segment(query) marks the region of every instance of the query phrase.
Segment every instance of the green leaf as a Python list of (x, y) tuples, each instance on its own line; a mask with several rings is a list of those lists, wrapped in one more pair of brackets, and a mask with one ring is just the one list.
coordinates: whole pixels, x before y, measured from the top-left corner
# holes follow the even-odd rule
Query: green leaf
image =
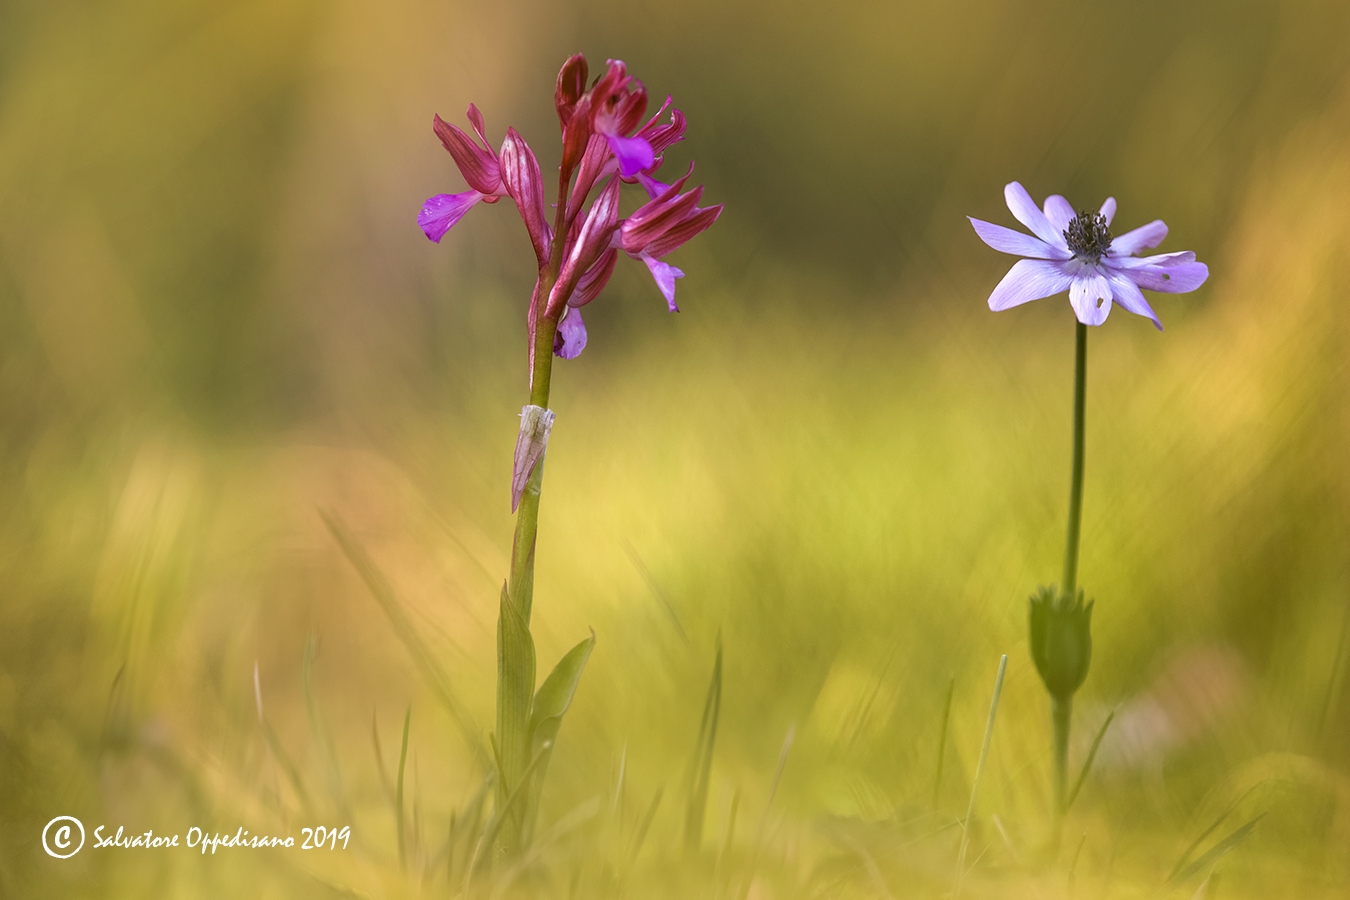
[(505, 583), (502, 589), (498, 627), (498, 671), (499, 675), (497, 719), (497, 737), (500, 760), (499, 795), (503, 801), (519, 784), (530, 759), (528, 740), (529, 717), (535, 679), (535, 648), (528, 628), (516, 605), (511, 601)]
[(570, 707), (584, 669), (595, 643), (595, 636), (593, 631), (591, 636), (576, 645), (563, 656), (540, 686), (534, 697), (530, 719), (528, 744), (531, 758), (537, 760), (529, 793), (524, 802), (524, 840), (528, 844), (538, 809), (538, 804), (552, 751), (564, 715)]
[(595, 644), (595, 636), (592, 631), (591, 636), (576, 645), (561, 658), (535, 694), (530, 719), (531, 749), (537, 753), (542, 743), (553, 740), (557, 733), (563, 716), (570, 706), (586, 663)]

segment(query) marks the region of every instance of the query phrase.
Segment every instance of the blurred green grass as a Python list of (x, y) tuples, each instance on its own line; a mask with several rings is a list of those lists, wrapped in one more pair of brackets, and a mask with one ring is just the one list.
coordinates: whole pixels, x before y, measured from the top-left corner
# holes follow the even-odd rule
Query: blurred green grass
[[(1344, 693), (1350, 599), (1349, 363), (1350, 53), (1341, 3), (1138, 5), (1129, 14), (1078, 4), (971, 3), (783, 9), (760, 4), (394, 5), (107, 3), (91, 7), (16, 1), (0, 10), (0, 562), (0, 892), (7, 896), (395, 896), (454, 893), (468, 855), (461, 823), (453, 875), (441, 850), (478, 790), (484, 771), (319, 516), (336, 514), (369, 551), (478, 728), (492, 722), (495, 600), (509, 551), (509, 461), (523, 385), (529, 243), (506, 208), (478, 208), (438, 247), (415, 230), (417, 204), (460, 183), (427, 125), (477, 101), (495, 138), (513, 123), (553, 165), (552, 75), (568, 52), (623, 56), (656, 94), (672, 91), (692, 126), (671, 165), (690, 159), (725, 217), (682, 256), (681, 315), (667, 316), (645, 273), (623, 268), (588, 317), (591, 346), (555, 372), (556, 426), (542, 513), (535, 628), (541, 661), (554, 659), (594, 627), (599, 641), (551, 765), (542, 823), (558, 833), (510, 889), (545, 896), (939, 896), (951, 891), (959, 830), (999, 653), (1011, 661), (975, 826), (964, 896), (1139, 896), (1161, 888), (1186, 848), (1238, 797), (1242, 802), (1193, 857), (1258, 813), (1267, 815), (1202, 896), (1338, 896), (1350, 879), (1350, 700)], [(1120, 710), (1053, 863), (1047, 861), (1048, 711), (1025, 646), (1025, 596), (1057, 572), (1067, 481), (1072, 322), (1062, 300), (992, 316), (982, 302), (1007, 263), (972, 238), (964, 214), (1008, 222), (999, 190), (1010, 179), (1087, 204), (1114, 192), (1123, 228), (1160, 215), (1214, 273), (1201, 292), (1158, 302), (1167, 333), (1120, 313), (1091, 337), (1083, 583), (1097, 600), (1095, 664), (1080, 699), (1081, 745), (1110, 707)], [(39, 852), (42, 823), (62, 814), (155, 830), (351, 824), (355, 850), (326, 856), (83, 855), (62, 865)], [(726, 662), (703, 855), (682, 854), (685, 785), (718, 636)], [(387, 790), (410, 702), (406, 873)], [(931, 807), (947, 684), (955, 684), (944, 777)], [(765, 803), (785, 733), (797, 734), (771, 808)], [(635, 860), (631, 850), (657, 790), (662, 797)]]

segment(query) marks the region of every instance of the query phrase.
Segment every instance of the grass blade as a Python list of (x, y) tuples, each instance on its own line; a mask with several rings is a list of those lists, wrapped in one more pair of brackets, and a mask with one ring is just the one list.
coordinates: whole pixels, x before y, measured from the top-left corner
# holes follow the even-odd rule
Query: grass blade
[(714, 668), (706, 699), (692, 766), (685, 826), (685, 845), (688, 852), (697, 851), (701, 843), (710, 779), (711, 765), (720, 710), (722, 686), (723, 652), (719, 635)]
[(737, 787), (733, 792), (732, 799), (730, 805), (726, 829), (722, 845), (717, 857), (714, 868), (714, 882), (718, 881), (717, 876), (722, 870), (724, 862), (731, 855), (734, 840), (741, 795), (740, 787)]
[(743, 900), (748, 897), (751, 890), (764, 840), (767, 832), (771, 809), (795, 736), (795, 725), (789, 727), (785, 737), (762, 815), (760, 820), (752, 850), (743, 889), (740, 895)]
[(521, 789), (528, 781), (541, 757), (536, 757), (524, 772), (520, 783), (509, 794), (499, 809), (495, 810), (476, 846), (472, 857), (467, 867), (465, 884), (461, 893), (467, 895), (472, 880), (483, 863), (483, 851), (494, 844), (507, 817), (511, 815), (520, 798), (525, 792)]
[(358, 573), (390, 622), (396, 634), (434, 694), (451, 715), (466, 743), (482, 765), (490, 768), (491, 760), (480, 733), (468, 712), (451, 690), (449, 678), (406, 614), (392, 587), (361, 544), (353, 537), (334, 512), (321, 510), (320, 514), (341, 549)]
[(1000, 661), (986, 726), (982, 747), (972, 784), (971, 793), (962, 829), (962, 837), (958, 854), (956, 880), (953, 896), (954, 900), (959, 896), (964, 873), (965, 858), (968, 850), (971, 820), (974, 813), (977, 791), (989, 750), (1008, 659), (1007, 655), (1003, 654)]
[(279, 737), (264, 715), (261, 693), (258, 662), (254, 661), (254, 678), (255, 700), (259, 723), (273, 758), (286, 774), (289, 781), (303, 810), (309, 813), (312, 809), (299, 769), (285, 751)]
[(1204, 854), (1168, 879), (1169, 886), (1182, 883), (1216, 862), (1247, 839), (1260, 821), (1267, 814), (1263, 812), (1236, 829)]
[(631, 561), (642, 576), (655, 597), (659, 600), (681, 639), (686, 645), (690, 642), (688, 636), (670, 600), (629, 541), (625, 538), (622, 543)]
[(936, 812), (939, 798), (943, 772), (951, 709), (954, 693), (955, 675), (950, 678), (945, 701), (941, 727), (934, 784), (931, 807)]
[(1261, 783), (1252, 786), (1229, 805), (1187, 848), (1169, 875), (1168, 880), (1169, 885), (1173, 882), (1186, 864), (1190, 857), (1209, 835), (1215, 831), (1228, 817)]
[(1071, 808), (1089, 773), (1103, 739), (1116, 714), (1116, 709), (1112, 709), (1101, 726), (1092, 744), (1088, 755), (1078, 778), (1066, 801), (1064, 809), (1065, 814)]
[(383, 752), (379, 734), (377, 713), (372, 713), (372, 730), (371, 735), (379, 779), (381, 788), (389, 802), (393, 805), (395, 797), (393, 786), (390, 782), (384, 765)]
[(312, 632), (306, 642), (302, 663), (302, 692), (312, 733), (323, 754), (330, 796), (344, 819), (351, 820), (351, 812), (346, 797), (334, 742), (320, 714), (313, 690), (312, 673), (313, 662), (317, 654), (318, 641)]
[(630, 854), (629, 865), (636, 861), (663, 797), (664, 786), (659, 786), (655, 792), (652, 800), (641, 820), (635, 833)]
[(396, 795), (397, 835), (400, 866), (400, 871), (406, 871), (406, 850), (404, 800), (404, 794), (405, 772), (408, 747), (410, 724), (411, 704), (409, 704), (404, 720), (400, 753), (396, 783)]

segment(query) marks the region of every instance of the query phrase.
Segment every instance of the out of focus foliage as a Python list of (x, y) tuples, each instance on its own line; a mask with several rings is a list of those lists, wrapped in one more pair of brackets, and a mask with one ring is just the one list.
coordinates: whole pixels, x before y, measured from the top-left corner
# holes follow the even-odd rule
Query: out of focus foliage
[[(5, 2), (0, 19), (0, 896), (294, 896), (326, 887), (372, 896), (453, 894), (463, 881), (465, 819), (486, 772), (468, 740), (491, 726), (496, 599), (510, 549), (509, 462), (526, 378), (524, 324), (533, 257), (515, 215), (480, 205), (436, 247), (413, 221), (426, 195), (463, 188), (429, 124), (478, 103), (494, 141), (515, 124), (550, 169), (557, 164), (552, 75), (569, 52), (624, 58), (657, 98), (674, 93), (708, 198), (728, 208), (707, 238), (680, 255), (682, 314), (670, 317), (644, 270), (629, 265), (588, 312), (590, 347), (553, 374), (557, 411), (541, 525), (534, 631), (545, 661), (595, 629), (598, 643), (548, 773), (538, 857), (499, 888), (556, 896), (938, 896), (952, 889), (958, 837), (999, 652), (1012, 657), (974, 829), (965, 896), (1138, 896), (1178, 873), (1179, 897), (1216, 871), (1225, 896), (1339, 896), (1350, 882), (1350, 212), (1350, 9), (1342, 2), (1052, 3), (569, 3)], [(1109, 708), (1119, 710), (1054, 857), (1048, 848), (1048, 710), (1025, 641), (1025, 597), (1057, 573), (1067, 482), (1072, 319), (1062, 298), (995, 315), (983, 303), (1008, 262), (976, 240), (965, 214), (1010, 224), (1000, 190), (1010, 179), (1086, 206), (1116, 195), (1123, 229), (1162, 216), (1173, 230), (1162, 250), (1194, 249), (1213, 274), (1201, 292), (1155, 303), (1167, 332), (1119, 311), (1091, 337), (1082, 582), (1095, 603), (1093, 669), (1079, 696), (1077, 765)], [(41, 853), (41, 826), (56, 814), (157, 832), (352, 826), (349, 852), (83, 854), (61, 863)], [(718, 636), (725, 662), (702, 853), (684, 855), (685, 799)], [(346, 524), (389, 581), (406, 622), (392, 623), (324, 524), (323, 512)], [(1213, 866), (1187, 873), (1182, 853), (1236, 802), (1190, 861), (1263, 812), (1256, 828)], [(411, 703), (402, 867), (391, 784)], [(785, 733), (796, 732), (772, 806), (766, 803)]]

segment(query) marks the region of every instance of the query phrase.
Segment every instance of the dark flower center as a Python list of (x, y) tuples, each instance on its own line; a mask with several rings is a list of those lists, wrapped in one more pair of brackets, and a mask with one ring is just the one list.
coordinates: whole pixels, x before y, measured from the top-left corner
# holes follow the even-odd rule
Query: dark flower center
[(1077, 258), (1096, 263), (1107, 251), (1112, 241), (1112, 236), (1103, 215), (1082, 209), (1063, 233), (1069, 248)]

